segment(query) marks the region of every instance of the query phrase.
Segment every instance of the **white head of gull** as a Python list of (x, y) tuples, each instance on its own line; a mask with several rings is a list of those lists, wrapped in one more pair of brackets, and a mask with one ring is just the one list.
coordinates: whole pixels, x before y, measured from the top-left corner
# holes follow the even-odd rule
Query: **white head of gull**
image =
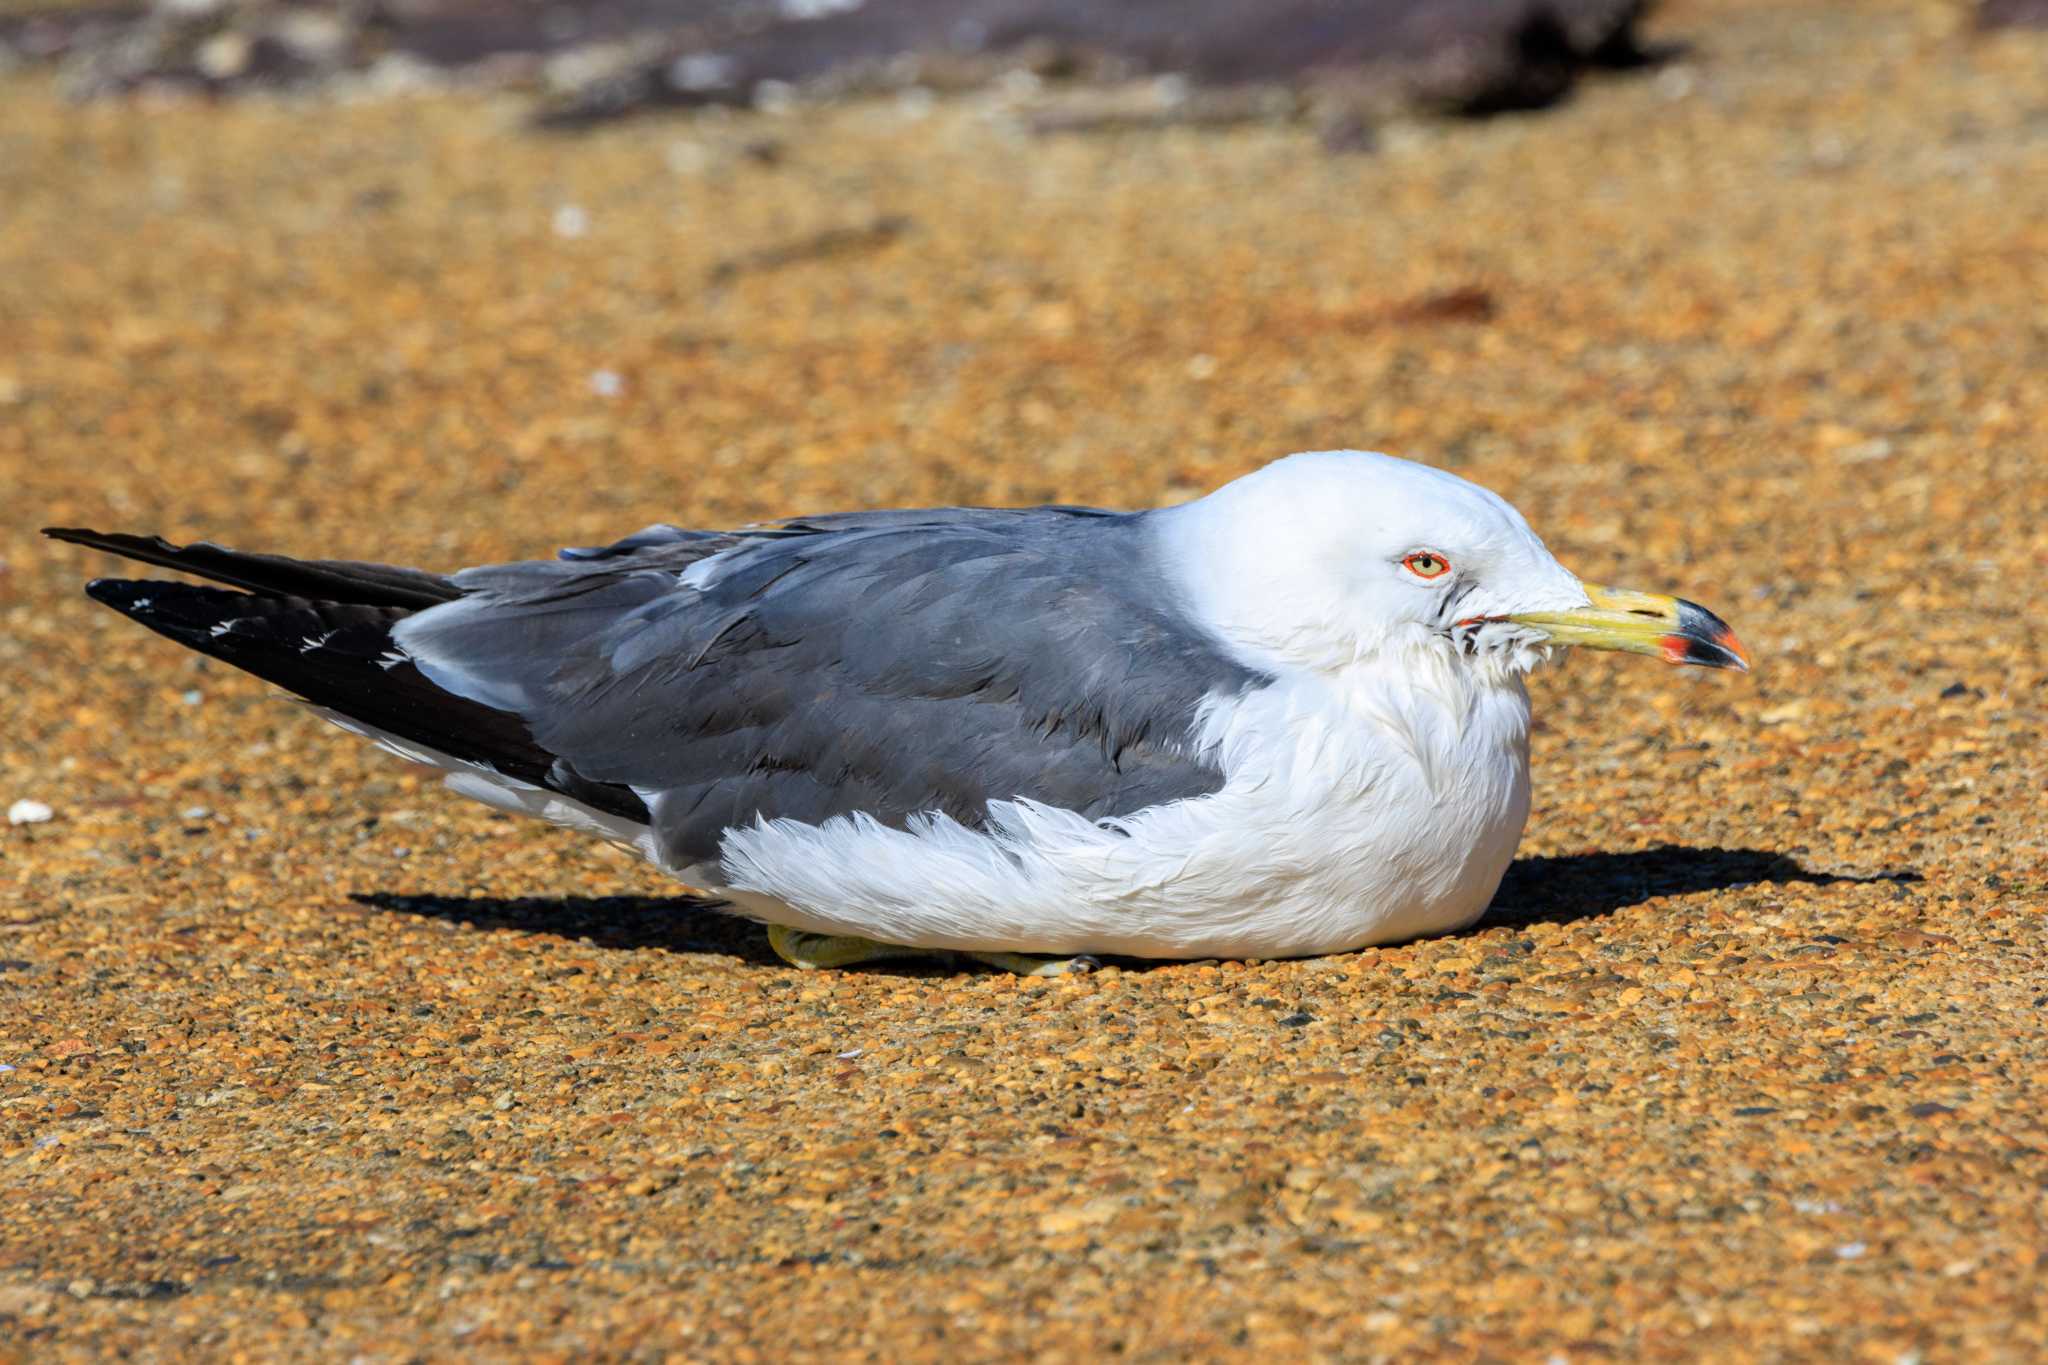
[(1447, 472), (1389, 456), (1360, 452), (1316, 452), (1281, 459), (1196, 501), (1158, 514), (1162, 543), (1195, 612), (1238, 653), (1278, 674), (1303, 672), (1335, 677), (1358, 670), (1387, 671), (1390, 680), (1455, 687), (1477, 679), (1500, 684), (1545, 658), (1542, 634), (1501, 619), (1516, 612), (1573, 610), (1591, 605), (1585, 587), (1551, 555), (1520, 513), (1498, 495)]
[(1564, 645), (1631, 651), (1713, 668), (1746, 666), (1727, 625), (1691, 602), (1582, 585), (1505, 500), (1454, 475), (1376, 453), (1295, 454), (1183, 506), (1132, 514), (1071, 507), (840, 513), (729, 533), (656, 526), (606, 547), (443, 575), (352, 562), (302, 561), (79, 530), (52, 535), (211, 578), (244, 591), (98, 579), (91, 595), (174, 639), (284, 685), (345, 727), (446, 773), (457, 792), (616, 840), (769, 926), (776, 949), (799, 966), (831, 966), (916, 952), (960, 952), (1019, 971), (1060, 971), (1107, 953), (1151, 958), (1278, 957), (1332, 952), (1460, 929), (1482, 915), (1512, 857), (1529, 811), (1527, 672)]

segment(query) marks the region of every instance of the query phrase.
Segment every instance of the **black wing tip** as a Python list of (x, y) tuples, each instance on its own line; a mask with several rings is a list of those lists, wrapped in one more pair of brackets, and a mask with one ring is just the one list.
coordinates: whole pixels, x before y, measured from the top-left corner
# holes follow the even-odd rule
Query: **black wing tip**
[(164, 545), (162, 538), (154, 536), (142, 536), (131, 533), (100, 531), (92, 528), (51, 526), (41, 528), (41, 535), (55, 540), (98, 548), (116, 544), (129, 544), (144, 543)]
[(565, 794), (609, 812), (643, 822), (650, 819), (646, 805), (630, 788), (583, 779), (554, 754), (538, 747), (523, 719), (442, 690), (407, 663), (395, 669), (388, 660), (390, 623), (408, 613), (402, 607), (317, 601), (167, 580), (98, 577), (85, 584), (86, 595), (157, 634), (277, 685), (303, 700), (376, 729)]
[(145, 586), (142, 580), (100, 577), (86, 581), (84, 591), (88, 597), (103, 604), (125, 612), (131, 608), (137, 599), (143, 596), (140, 590)]
[(189, 645), (186, 635), (197, 626), (213, 624), (239, 614), (245, 605), (259, 600), (249, 594), (176, 581), (102, 577), (89, 580), (83, 587), (87, 597), (159, 632), (167, 633)]
[(456, 599), (462, 593), (447, 577), (397, 566), (351, 561), (303, 560), (288, 556), (239, 551), (205, 540), (179, 546), (160, 537), (102, 532), (81, 528), (49, 527), (42, 533), (50, 538), (79, 545), (266, 597), (421, 610)]
[(40, 532), (46, 538), (95, 550), (124, 558), (166, 567), (178, 567), (177, 558), (185, 553), (189, 547), (174, 544), (157, 535), (144, 535), (122, 532), (109, 532), (80, 527), (43, 527)]

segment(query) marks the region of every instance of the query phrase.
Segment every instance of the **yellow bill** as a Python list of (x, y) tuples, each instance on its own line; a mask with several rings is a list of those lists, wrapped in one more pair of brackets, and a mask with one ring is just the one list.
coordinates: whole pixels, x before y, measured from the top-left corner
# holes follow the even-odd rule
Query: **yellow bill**
[(1727, 624), (1706, 608), (1679, 598), (1587, 585), (1591, 605), (1570, 610), (1509, 615), (1506, 620), (1540, 631), (1557, 644), (1659, 656), (1669, 663), (1748, 671), (1748, 658)]

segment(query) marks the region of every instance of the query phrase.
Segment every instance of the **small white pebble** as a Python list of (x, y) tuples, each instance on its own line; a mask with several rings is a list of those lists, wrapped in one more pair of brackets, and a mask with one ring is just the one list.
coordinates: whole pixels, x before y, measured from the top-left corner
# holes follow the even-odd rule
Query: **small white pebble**
[(188, 706), (195, 706), (201, 704), (204, 699), (204, 693), (198, 689), (190, 689), (181, 694), (181, 702)]
[(1888, 459), (1897, 452), (1894, 443), (1888, 439), (1880, 437), (1848, 447), (1838, 452), (1835, 458), (1839, 463), (1852, 465), (1869, 463)]
[(1156, 78), (1151, 82), (1150, 93), (1154, 101), (1161, 106), (1171, 108), (1185, 104), (1191, 93), (1190, 83), (1184, 75), (1170, 73)]
[(575, 239), (584, 236), (589, 230), (589, 216), (583, 208), (575, 204), (564, 204), (557, 208), (552, 218), (552, 229), (557, 236), (567, 239)]
[(1676, 64), (1667, 67), (1658, 75), (1653, 84), (1658, 94), (1671, 102), (1685, 99), (1697, 90), (1699, 82), (1697, 71), (1690, 67)]
[(1839, 1259), (1850, 1260), (1861, 1258), (1867, 1251), (1867, 1245), (1862, 1242), (1853, 1242), (1838, 1246), (1835, 1250), (1835, 1254)]
[(844, 1061), (856, 1059), (863, 1055), (865, 1049), (858, 1047), (836, 1055), (836, 1059)]
[(8, 809), (8, 823), (13, 826), (27, 824), (49, 822), (54, 814), (52, 807), (42, 802), (29, 799), (21, 799), (12, 803)]
[(600, 397), (611, 398), (619, 396), (624, 390), (624, 378), (616, 371), (608, 369), (600, 369), (591, 373), (587, 382), (592, 393)]
[(680, 91), (701, 92), (727, 88), (732, 86), (739, 71), (736, 64), (730, 57), (714, 53), (691, 53), (678, 58), (669, 67), (667, 77), (671, 86)]
[(709, 159), (707, 151), (701, 143), (680, 139), (670, 142), (664, 152), (664, 160), (670, 171), (679, 174), (697, 173), (704, 169)]
[(198, 821), (208, 819), (212, 814), (211, 809), (204, 805), (193, 805), (182, 809), (179, 813), (180, 819), (187, 821)]
[(201, 74), (212, 80), (225, 81), (243, 74), (250, 65), (254, 45), (246, 35), (229, 30), (216, 34), (199, 45), (194, 54), (194, 62)]

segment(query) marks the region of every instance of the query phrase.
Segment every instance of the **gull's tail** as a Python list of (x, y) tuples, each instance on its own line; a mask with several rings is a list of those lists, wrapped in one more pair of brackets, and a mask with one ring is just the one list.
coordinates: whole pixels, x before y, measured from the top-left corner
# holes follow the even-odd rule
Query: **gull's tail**
[[(212, 580), (230, 588), (206, 587), (181, 582), (100, 578), (87, 583), (86, 594), (163, 636), (276, 684), (371, 736), (389, 737), (536, 786), (563, 791), (565, 778), (553, 755), (535, 743), (523, 718), (449, 692), (432, 683), (392, 641), (392, 628), (411, 614), (459, 599), (463, 592), (446, 577), (408, 568), (341, 561), (310, 561), (241, 552), (206, 543), (180, 547), (159, 538), (51, 527), (46, 536)], [(645, 820), (645, 807), (629, 789), (577, 781), (577, 799), (620, 815)]]

